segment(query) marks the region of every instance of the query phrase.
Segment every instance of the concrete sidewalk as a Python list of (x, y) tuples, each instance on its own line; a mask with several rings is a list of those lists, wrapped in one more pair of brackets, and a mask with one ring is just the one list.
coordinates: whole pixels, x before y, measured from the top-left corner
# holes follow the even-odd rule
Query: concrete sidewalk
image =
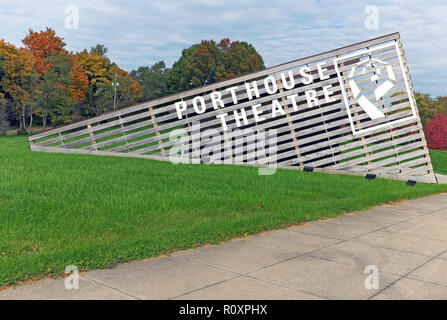
[[(179, 252), (171, 256), (120, 265), (113, 269), (92, 271), (81, 274), (78, 290), (67, 290), (64, 285), (64, 279), (46, 280), (13, 289), (0, 291), (0, 299), (447, 299), (447, 193), (404, 202), (397, 205), (385, 205), (366, 212), (358, 212), (326, 221), (320, 221), (232, 241), (223, 244)], [(376, 265), (379, 271), (379, 289), (365, 289), (365, 266)]]

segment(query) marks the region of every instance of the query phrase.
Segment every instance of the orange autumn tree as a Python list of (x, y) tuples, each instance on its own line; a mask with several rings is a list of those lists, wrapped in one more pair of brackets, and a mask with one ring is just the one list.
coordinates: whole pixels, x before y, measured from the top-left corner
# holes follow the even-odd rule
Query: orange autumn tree
[(37, 77), (34, 71), (35, 60), (33, 55), (27, 50), (23, 48), (17, 48), (13, 45), (8, 43), (3, 40), (0, 40), (0, 63), (3, 74), (0, 81), (0, 89), (4, 97), (12, 102), (19, 116), (19, 120), (20, 132), (24, 132), (27, 127), (26, 122), (26, 113), (27, 109), (30, 110), (29, 115), (29, 128), (26, 130), (30, 131), (32, 125), (33, 111), (31, 101), (33, 97), (36, 83)]
[(45, 31), (35, 32), (31, 29), (29, 29), (29, 33), (22, 41), (26, 48), (32, 52), (36, 59), (35, 64), (35, 69), (39, 74), (43, 75), (47, 66), (45, 64), (44, 59), (48, 57), (54, 53), (63, 54), (67, 54), (67, 52), (64, 48), (66, 44), (61, 37), (58, 37), (53, 29), (47, 27)]
[(81, 52), (77, 53), (76, 57), (87, 75), (89, 84), (86, 98), (82, 113), (88, 116), (92, 116), (99, 115), (105, 112), (113, 109), (114, 88), (112, 83), (113, 79), (110, 74), (109, 71), (111, 64), (110, 60), (104, 55), (99, 54), (92, 48), (89, 53), (86, 49)]
[(110, 60), (106, 56), (102, 56), (92, 51), (88, 52), (85, 48), (84, 50), (76, 54), (77, 59), (84, 70), (90, 84), (94, 85), (101, 82), (108, 82), (109, 80), (108, 70), (111, 64)]
[(89, 83), (88, 78), (83, 68), (75, 55), (71, 55), (71, 59), (72, 67), (70, 73), (70, 77), (72, 84), (68, 86), (68, 90), (70, 94), (75, 102), (80, 102), (84, 101), (88, 87)]
[[(68, 52), (65, 48), (65, 44), (64, 39), (56, 35), (55, 31), (49, 27), (44, 30), (37, 32), (30, 29), (28, 35), (22, 40), (25, 47), (35, 56), (35, 70), (40, 76), (41, 84), (38, 89), (41, 95), (46, 97), (51, 96), (56, 92), (61, 96), (54, 101), (65, 101), (63, 104), (59, 102), (57, 106), (53, 105), (49, 105), (49, 100), (40, 97), (39, 102), (39, 110), (42, 118), (44, 128), (49, 114), (64, 114), (66, 118), (62, 117), (58, 117), (58, 122), (65, 122), (75, 119), (74, 112), (68, 112), (67, 109), (74, 109), (74, 106), (84, 101), (88, 88), (88, 79), (83, 68), (74, 54)], [(59, 75), (60, 80), (56, 79), (58, 75), (48, 75), (48, 72), (55, 72), (59, 68), (54, 68), (53, 61), (56, 56), (62, 57), (57, 61), (63, 61), (70, 64), (68, 67), (68, 83), (65, 76)], [(69, 102), (63, 97), (68, 93), (72, 100)], [(50, 108), (60, 108), (59, 113), (54, 110), (50, 112)], [(48, 82), (53, 83), (50, 86)]]
[[(107, 49), (101, 45), (93, 46), (90, 51), (84, 50), (76, 55), (78, 60), (85, 72), (88, 78), (89, 84), (83, 111), (83, 113), (89, 116), (98, 115), (111, 110), (115, 108), (114, 101), (116, 104), (116, 108), (124, 107), (137, 101), (141, 94), (139, 83), (129, 76), (129, 74), (110, 61), (106, 55)], [(98, 52), (97, 47), (102, 47), (102, 52)]]

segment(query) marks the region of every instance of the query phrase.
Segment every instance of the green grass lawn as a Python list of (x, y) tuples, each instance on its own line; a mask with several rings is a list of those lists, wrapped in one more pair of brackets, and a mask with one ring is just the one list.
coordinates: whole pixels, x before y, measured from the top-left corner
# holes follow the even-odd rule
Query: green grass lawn
[[(174, 165), (170, 163), (141, 159), (62, 154), (31, 153), (25, 137), (9, 136), (0, 139), (0, 287), (19, 281), (49, 275), (61, 275), (67, 265), (74, 265), (83, 270), (106, 267), (121, 262), (155, 256), (172, 251), (225, 240), (238, 236), (321, 218), (333, 217), (350, 211), (367, 209), (381, 203), (447, 191), (447, 185), (432, 185), (419, 183), (413, 187), (407, 186), (404, 181), (377, 179), (370, 181), (361, 177), (282, 170), (271, 176), (258, 176), (257, 168), (219, 165)], [(447, 172), (447, 153), (433, 152), (433, 164), (439, 172)]]
[(430, 156), (434, 164), (434, 168), (437, 173), (441, 173), (442, 174), (447, 175), (447, 151), (431, 150), (430, 151)]

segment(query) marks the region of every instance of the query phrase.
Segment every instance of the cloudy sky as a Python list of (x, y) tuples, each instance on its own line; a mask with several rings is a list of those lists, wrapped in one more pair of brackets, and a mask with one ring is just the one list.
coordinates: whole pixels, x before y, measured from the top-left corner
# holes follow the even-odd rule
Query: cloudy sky
[[(53, 1), (47, 0), (32, 1), (24, 0), (0, 0), (0, 38), (19, 46), (28, 29), (39, 30), (48, 26), (56, 30), (57, 34), (64, 37), (69, 50), (76, 51), (101, 43), (109, 48), (109, 57), (121, 67), (129, 71), (141, 65), (150, 65), (164, 59), (169, 67), (181, 54), (181, 50), (203, 39), (219, 40), (225, 36), (233, 40), (242, 40), (252, 43), (265, 60), (266, 66), (272, 66), (284, 62), (397, 31), (400, 32), (415, 89), (435, 95), (447, 95), (447, 0), (346, 1), (310, 0), (293, 1), (249, 0), (195, 0), (187, 1), (153, 0), (148, 1), (64, 0)], [(378, 30), (365, 26), (365, 19), (372, 14), (364, 9), (371, 5), (378, 7)], [(73, 8), (79, 12), (79, 28), (74, 28), (70, 16), (74, 13)]]

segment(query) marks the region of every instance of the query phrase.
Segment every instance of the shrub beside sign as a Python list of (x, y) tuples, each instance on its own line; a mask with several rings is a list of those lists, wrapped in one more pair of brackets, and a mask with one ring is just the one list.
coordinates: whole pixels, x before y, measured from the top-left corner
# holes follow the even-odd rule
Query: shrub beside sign
[(76, 123), (46, 131), (29, 137), (31, 149), (35, 151), (106, 154), (144, 157), (158, 159), (174, 159), (178, 162), (193, 163), (202, 162), (273, 165), (278, 167), (307, 166), (317, 167), (330, 171), (346, 170), (362, 174), (373, 173), (379, 176), (428, 182), (436, 182), (417, 109), (399, 34), (388, 35), (283, 64), (250, 74), (114, 111)]

